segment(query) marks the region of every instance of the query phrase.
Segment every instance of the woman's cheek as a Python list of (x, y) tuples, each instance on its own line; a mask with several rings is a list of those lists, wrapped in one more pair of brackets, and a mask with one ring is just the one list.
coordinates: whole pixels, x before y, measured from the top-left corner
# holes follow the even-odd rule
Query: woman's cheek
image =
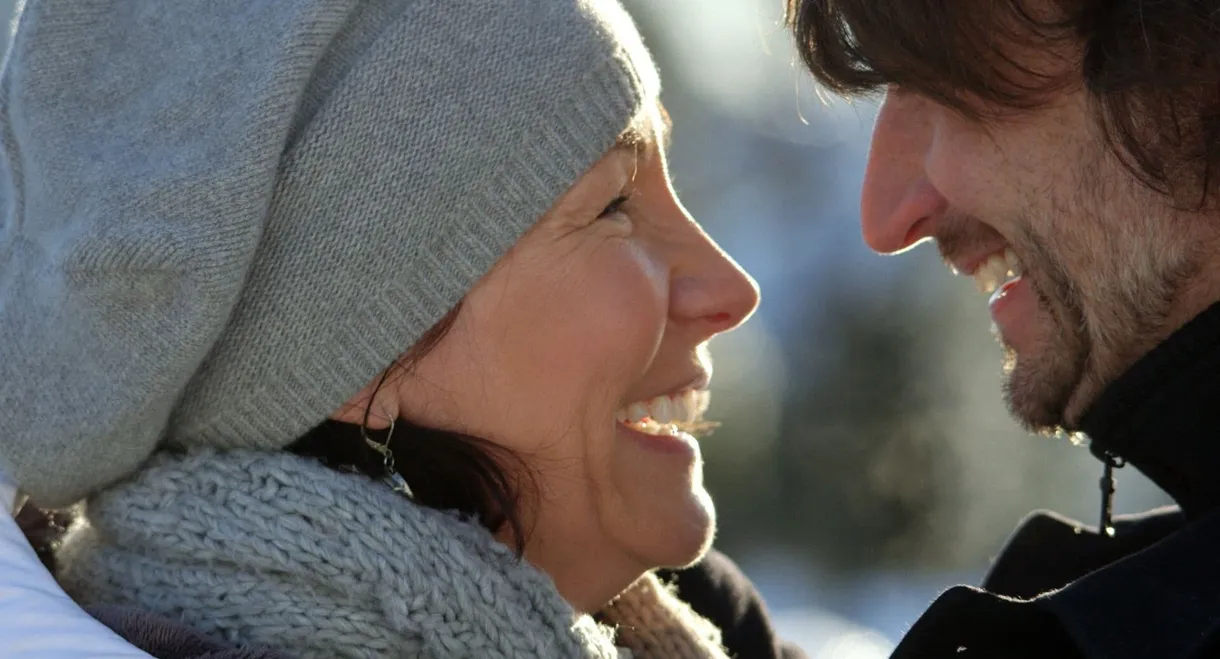
[(634, 241), (624, 241), (613, 250), (604, 263), (599, 266), (599, 281), (595, 287), (605, 302), (599, 311), (603, 322), (616, 327), (619, 332), (649, 343), (659, 341), (668, 315), (669, 280), (668, 269), (655, 258), (646, 247)]

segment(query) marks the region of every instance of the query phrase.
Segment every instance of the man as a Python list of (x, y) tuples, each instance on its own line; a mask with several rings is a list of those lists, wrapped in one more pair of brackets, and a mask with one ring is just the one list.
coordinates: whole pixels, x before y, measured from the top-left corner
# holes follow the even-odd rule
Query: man
[[(1220, 374), (1220, 20), (1220, 0), (788, 0), (789, 17), (804, 62), (819, 82), (840, 93), (885, 92), (873, 137), (862, 197), (864, 240), (879, 253), (896, 253), (931, 239), (954, 272), (973, 277), (988, 292), (995, 331), (1004, 347), (1005, 395), (1012, 414), (1031, 430), (1081, 432), (1104, 465), (1102, 529), (1089, 528), (1050, 514), (1034, 514), (1022, 524), (979, 588), (956, 587), (943, 594), (915, 624), (894, 657), (1144, 657), (1160, 659), (1220, 656)], [(1110, 471), (1128, 462), (1174, 497), (1179, 507), (1127, 519), (1109, 519)]]

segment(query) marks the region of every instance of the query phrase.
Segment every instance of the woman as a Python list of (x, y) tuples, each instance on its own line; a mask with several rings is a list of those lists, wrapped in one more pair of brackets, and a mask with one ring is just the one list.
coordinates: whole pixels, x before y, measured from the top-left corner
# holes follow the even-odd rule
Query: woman
[(637, 657), (722, 657), (718, 631), (654, 577), (655, 567), (690, 565), (706, 551), (715, 526), (697, 444), (711, 371), (705, 343), (747, 319), (757, 303), (756, 285), (686, 215), (669, 186), (662, 146), (668, 133), (655, 70), (630, 20), (614, 0), (299, 0), (166, 3), (149, 0), (43, 0), (27, 4), (3, 80), (8, 215), (0, 321), (7, 353), (0, 363), (0, 396), (6, 421), (0, 465), (40, 506), (60, 506), (88, 496), (88, 509), (57, 555), (66, 590), (131, 637), (141, 637), (105, 606), (156, 614), (235, 644), (276, 648), (296, 657), (610, 657), (627, 648)]

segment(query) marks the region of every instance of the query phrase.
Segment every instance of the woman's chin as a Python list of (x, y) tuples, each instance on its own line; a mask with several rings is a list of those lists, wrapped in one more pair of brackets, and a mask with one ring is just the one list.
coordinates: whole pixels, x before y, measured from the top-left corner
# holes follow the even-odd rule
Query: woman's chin
[(716, 530), (716, 512), (712, 499), (704, 486), (702, 460), (696, 439), (688, 436), (652, 437), (620, 425), (620, 433), (610, 478), (615, 496), (604, 500), (602, 512), (611, 516), (604, 518), (620, 546), (624, 548), (646, 569), (683, 566), (698, 561), (710, 546)]
[(709, 495), (701, 486), (688, 494), (689, 500), (674, 506), (681, 509), (681, 514), (665, 515), (664, 519), (658, 518), (651, 526), (651, 532), (640, 533), (640, 537), (634, 538), (638, 553), (650, 568), (664, 567), (669, 568), (685, 567), (698, 561), (705, 555), (712, 543), (716, 528), (715, 510)]

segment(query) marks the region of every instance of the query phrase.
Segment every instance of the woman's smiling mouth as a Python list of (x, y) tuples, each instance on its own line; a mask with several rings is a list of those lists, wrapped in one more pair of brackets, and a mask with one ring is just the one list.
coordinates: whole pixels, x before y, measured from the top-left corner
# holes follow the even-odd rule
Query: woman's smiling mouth
[(654, 436), (668, 436), (675, 437), (707, 429), (709, 425), (702, 421), (702, 416), (709, 406), (711, 393), (705, 388), (689, 388), (672, 394), (665, 394), (643, 401), (632, 403), (619, 410), (616, 415), (616, 420), (624, 426), (641, 433)]

